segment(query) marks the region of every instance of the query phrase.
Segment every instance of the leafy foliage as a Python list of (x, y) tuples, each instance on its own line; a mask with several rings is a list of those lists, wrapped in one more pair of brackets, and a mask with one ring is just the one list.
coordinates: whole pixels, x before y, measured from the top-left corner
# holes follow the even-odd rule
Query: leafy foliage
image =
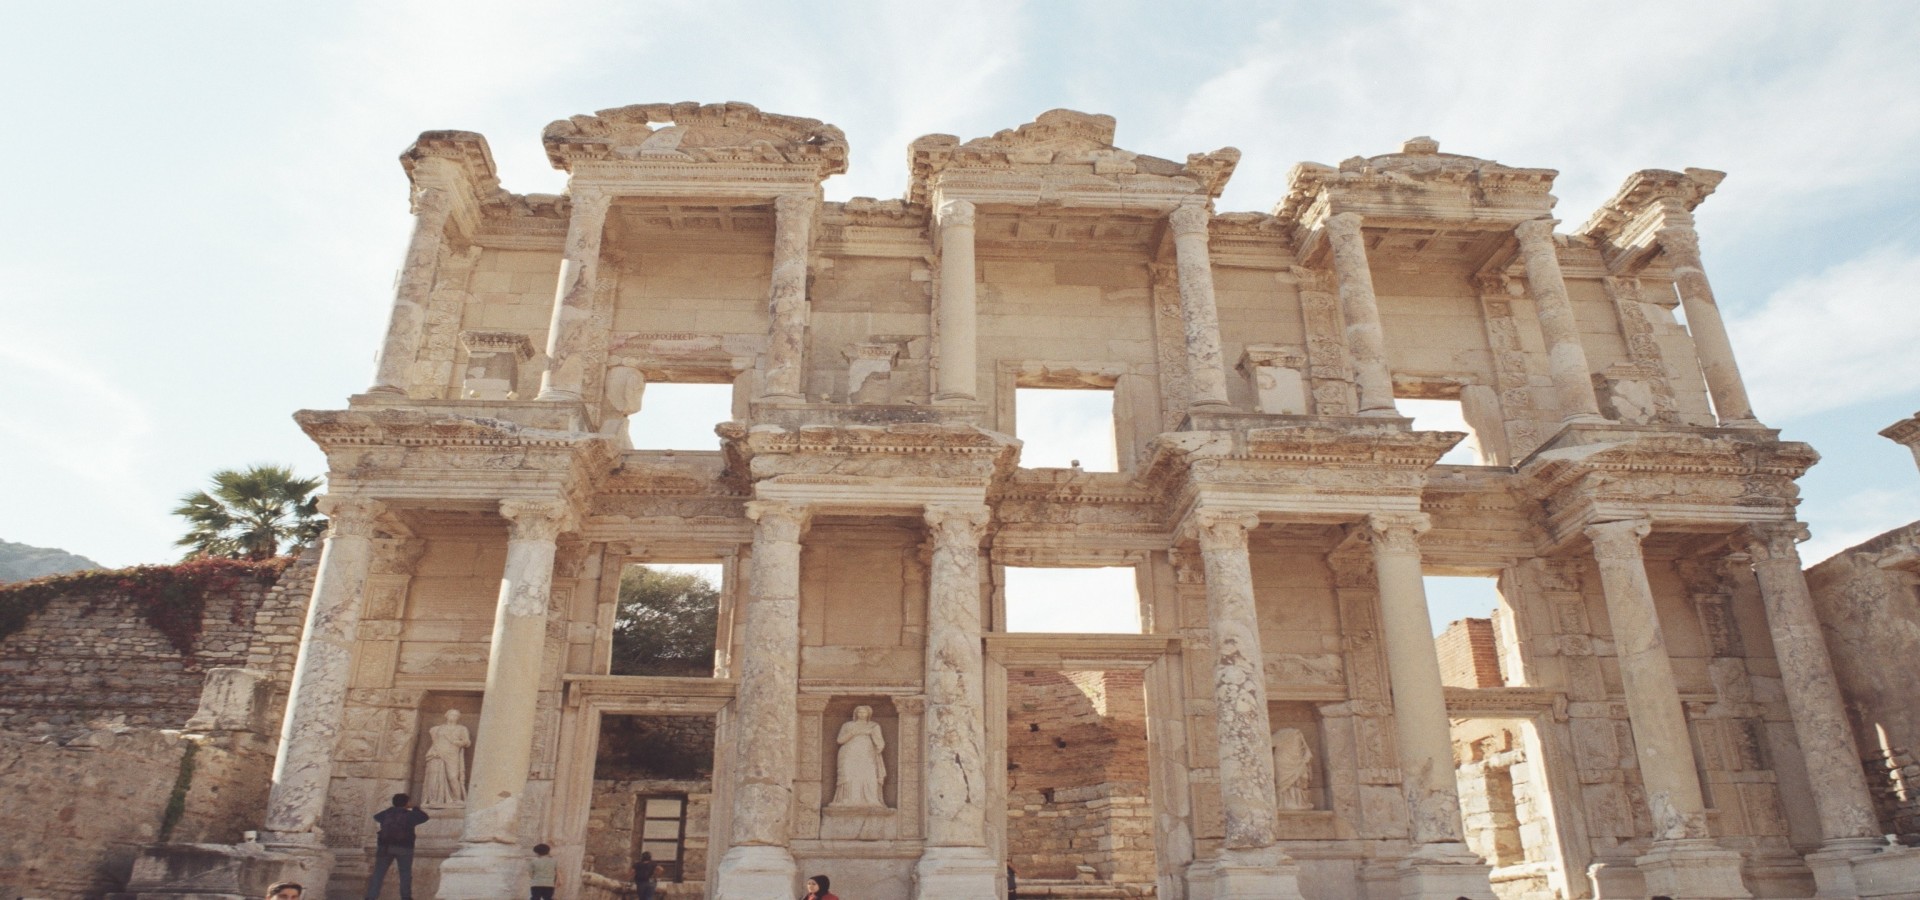
[[(205, 557), (171, 565), (153, 565), (106, 571), (96, 570), (52, 576), (0, 586), (0, 641), (16, 632), (57, 597), (83, 598), (91, 601), (82, 614), (90, 613), (106, 600), (124, 597), (132, 602), (148, 624), (167, 638), (170, 644), (184, 656), (191, 657), (202, 628), (207, 595), (231, 591), (245, 578), (266, 585), (273, 583), (291, 561), (290, 557), (259, 561)], [(237, 600), (227, 615), (234, 624), (244, 624), (245, 610)]]
[(718, 588), (700, 575), (631, 566), (622, 574), (614, 631), (611, 673), (618, 675), (704, 676), (712, 673), (717, 624)]
[(289, 467), (257, 464), (243, 471), (228, 469), (213, 473), (211, 491), (198, 491), (184, 496), (173, 513), (188, 520), (190, 530), (175, 544), (190, 548), (186, 557), (206, 556), (259, 560), (267, 560), (279, 554), (282, 540), (291, 548), (311, 544), (324, 533), (325, 521), (318, 511), (315, 493), (321, 485), (321, 478), (297, 478)]

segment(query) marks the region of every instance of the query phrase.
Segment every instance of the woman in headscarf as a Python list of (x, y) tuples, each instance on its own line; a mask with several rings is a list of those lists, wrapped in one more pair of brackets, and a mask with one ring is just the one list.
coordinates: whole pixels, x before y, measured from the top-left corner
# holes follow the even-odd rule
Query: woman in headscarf
[(839, 900), (838, 896), (830, 892), (830, 879), (825, 875), (810, 876), (806, 883), (807, 892), (800, 900)]

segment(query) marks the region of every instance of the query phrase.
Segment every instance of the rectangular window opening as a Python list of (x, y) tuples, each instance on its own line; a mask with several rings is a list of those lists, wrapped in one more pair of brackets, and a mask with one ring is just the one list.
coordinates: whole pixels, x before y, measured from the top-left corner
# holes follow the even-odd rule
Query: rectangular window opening
[(722, 591), (723, 567), (719, 564), (635, 564), (623, 567), (613, 631), (610, 675), (711, 677), (715, 673), (719, 602)]
[(715, 451), (721, 447), (714, 427), (733, 418), (733, 385), (729, 383), (705, 383), (655, 382), (645, 386), (641, 409), (629, 419), (628, 436), (633, 450)]
[(701, 882), (706, 868), (705, 841), (689, 839), (688, 824), (705, 822), (711, 813), (717, 726), (714, 716), (611, 714), (600, 717), (599, 741), (595, 748), (590, 819), (596, 825), (589, 830), (585, 849), (590, 871), (621, 882), (633, 881), (633, 864), (646, 852), (657, 866), (654, 876), (660, 883)]
[(1019, 464), (1025, 468), (1079, 468), (1086, 471), (1118, 472), (1114, 391), (1109, 388), (1015, 388), (1015, 426), (1017, 435), (1023, 442)]
[(1396, 398), (1395, 403), (1401, 414), (1413, 419), (1413, 430), (1464, 432), (1468, 435), (1438, 460), (1439, 465), (1485, 465), (1489, 464), (1476, 431), (1468, 424), (1461, 401), (1457, 399), (1410, 399)]
[(1010, 668), (1006, 673), (1006, 780), (1005, 805), (1006, 863), (1027, 890), (1042, 881), (1068, 881), (1084, 897), (1150, 896), (1156, 879), (1154, 829), (1144, 671), (1136, 669), (1100, 671)]
[(1005, 567), (1006, 628), (1007, 632), (1140, 634), (1143, 630), (1135, 568), (1123, 567), (1063, 568)]
[(1504, 652), (1502, 599), (1496, 577), (1480, 576), (1426, 575), (1423, 580), (1444, 683), (1453, 686), (1476, 688), (1502, 687), (1509, 684), (1506, 672), (1508, 662)]

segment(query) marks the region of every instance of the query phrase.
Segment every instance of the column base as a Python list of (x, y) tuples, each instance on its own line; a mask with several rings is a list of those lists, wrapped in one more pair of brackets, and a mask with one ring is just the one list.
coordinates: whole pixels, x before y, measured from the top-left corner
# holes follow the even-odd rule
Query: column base
[(144, 847), (134, 861), (126, 891), (112, 896), (129, 900), (178, 900), (185, 897), (230, 900), (251, 900), (264, 896), (267, 886), (278, 881), (296, 881), (305, 885), (310, 896), (324, 897), (334, 855), (319, 840), (318, 835), (303, 833), (292, 835), (274, 835), (281, 839), (272, 844), (249, 842), (233, 845), (203, 844), (155, 844)]
[(1276, 847), (1248, 850), (1224, 850), (1220, 859), (1213, 861), (1205, 877), (1212, 885), (1211, 900), (1299, 900), (1303, 897), (1298, 884), (1298, 866), (1282, 851)]
[(1491, 869), (1462, 842), (1420, 845), (1413, 853), (1397, 862), (1394, 867), (1397, 878), (1397, 897), (1403, 900), (1494, 900), (1490, 879)]
[(916, 867), (914, 897), (918, 900), (956, 900), (960, 898), (992, 898), (1000, 896), (1005, 865), (981, 847), (929, 847), (924, 850)]
[[(1878, 845), (1878, 849), (1871, 852), (1859, 852), (1847, 859), (1849, 884), (1854, 892), (1843, 896), (1866, 898), (1906, 898), (1920, 896), (1920, 849), (1894, 846)], [(1815, 879), (1820, 888), (1819, 898), (1829, 897), (1820, 868), (1815, 867)], [(1830, 851), (1824, 849), (1806, 858), (1810, 866), (1815, 866), (1815, 857), (1823, 857)]]
[(712, 897), (716, 900), (789, 900), (801, 893), (797, 864), (786, 847), (764, 846), (735, 846), (726, 851), (719, 865)]
[(1813, 873), (1816, 889), (1815, 898), (1852, 898), (1861, 896), (1853, 869), (1854, 859), (1876, 854), (1884, 845), (1882, 841), (1870, 838), (1826, 841), (1820, 850), (1805, 856), (1805, 863)]
[(529, 894), (528, 858), (532, 855), (516, 844), (490, 843), (467, 843), (441, 863), (436, 900), (500, 900)]
[(1709, 839), (1655, 841), (1651, 850), (1637, 859), (1636, 864), (1643, 876), (1647, 895), (1669, 897), (1675, 900), (1715, 900), (1752, 897), (1741, 879), (1742, 856), (1738, 851), (1725, 850)]

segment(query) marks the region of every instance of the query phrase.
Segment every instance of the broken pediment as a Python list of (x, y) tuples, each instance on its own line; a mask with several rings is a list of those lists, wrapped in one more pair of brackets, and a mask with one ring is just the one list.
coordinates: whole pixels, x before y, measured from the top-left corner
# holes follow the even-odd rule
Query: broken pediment
[(977, 170), (1045, 176), (1050, 175), (1069, 181), (1126, 179), (1136, 183), (1159, 183), (1174, 191), (1218, 197), (1241, 156), (1236, 148), (1223, 148), (1211, 153), (1190, 155), (1185, 164), (1124, 150), (1113, 145), (1116, 123), (1114, 117), (1058, 108), (1041, 114), (1035, 121), (962, 143), (957, 136), (944, 134), (925, 135), (910, 145), (911, 200), (924, 203), (943, 176), (961, 170)]
[(818, 120), (767, 113), (747, 103), (702, 104), (686, 102), (631, 105), (549, 123), (542, 136), (552, 166), (569, 172), (583, 162), (650, 163), (722, 163), (797, 166), (811, 169), (818, 180), (845, 171), (848, 147), (842, 130)]

